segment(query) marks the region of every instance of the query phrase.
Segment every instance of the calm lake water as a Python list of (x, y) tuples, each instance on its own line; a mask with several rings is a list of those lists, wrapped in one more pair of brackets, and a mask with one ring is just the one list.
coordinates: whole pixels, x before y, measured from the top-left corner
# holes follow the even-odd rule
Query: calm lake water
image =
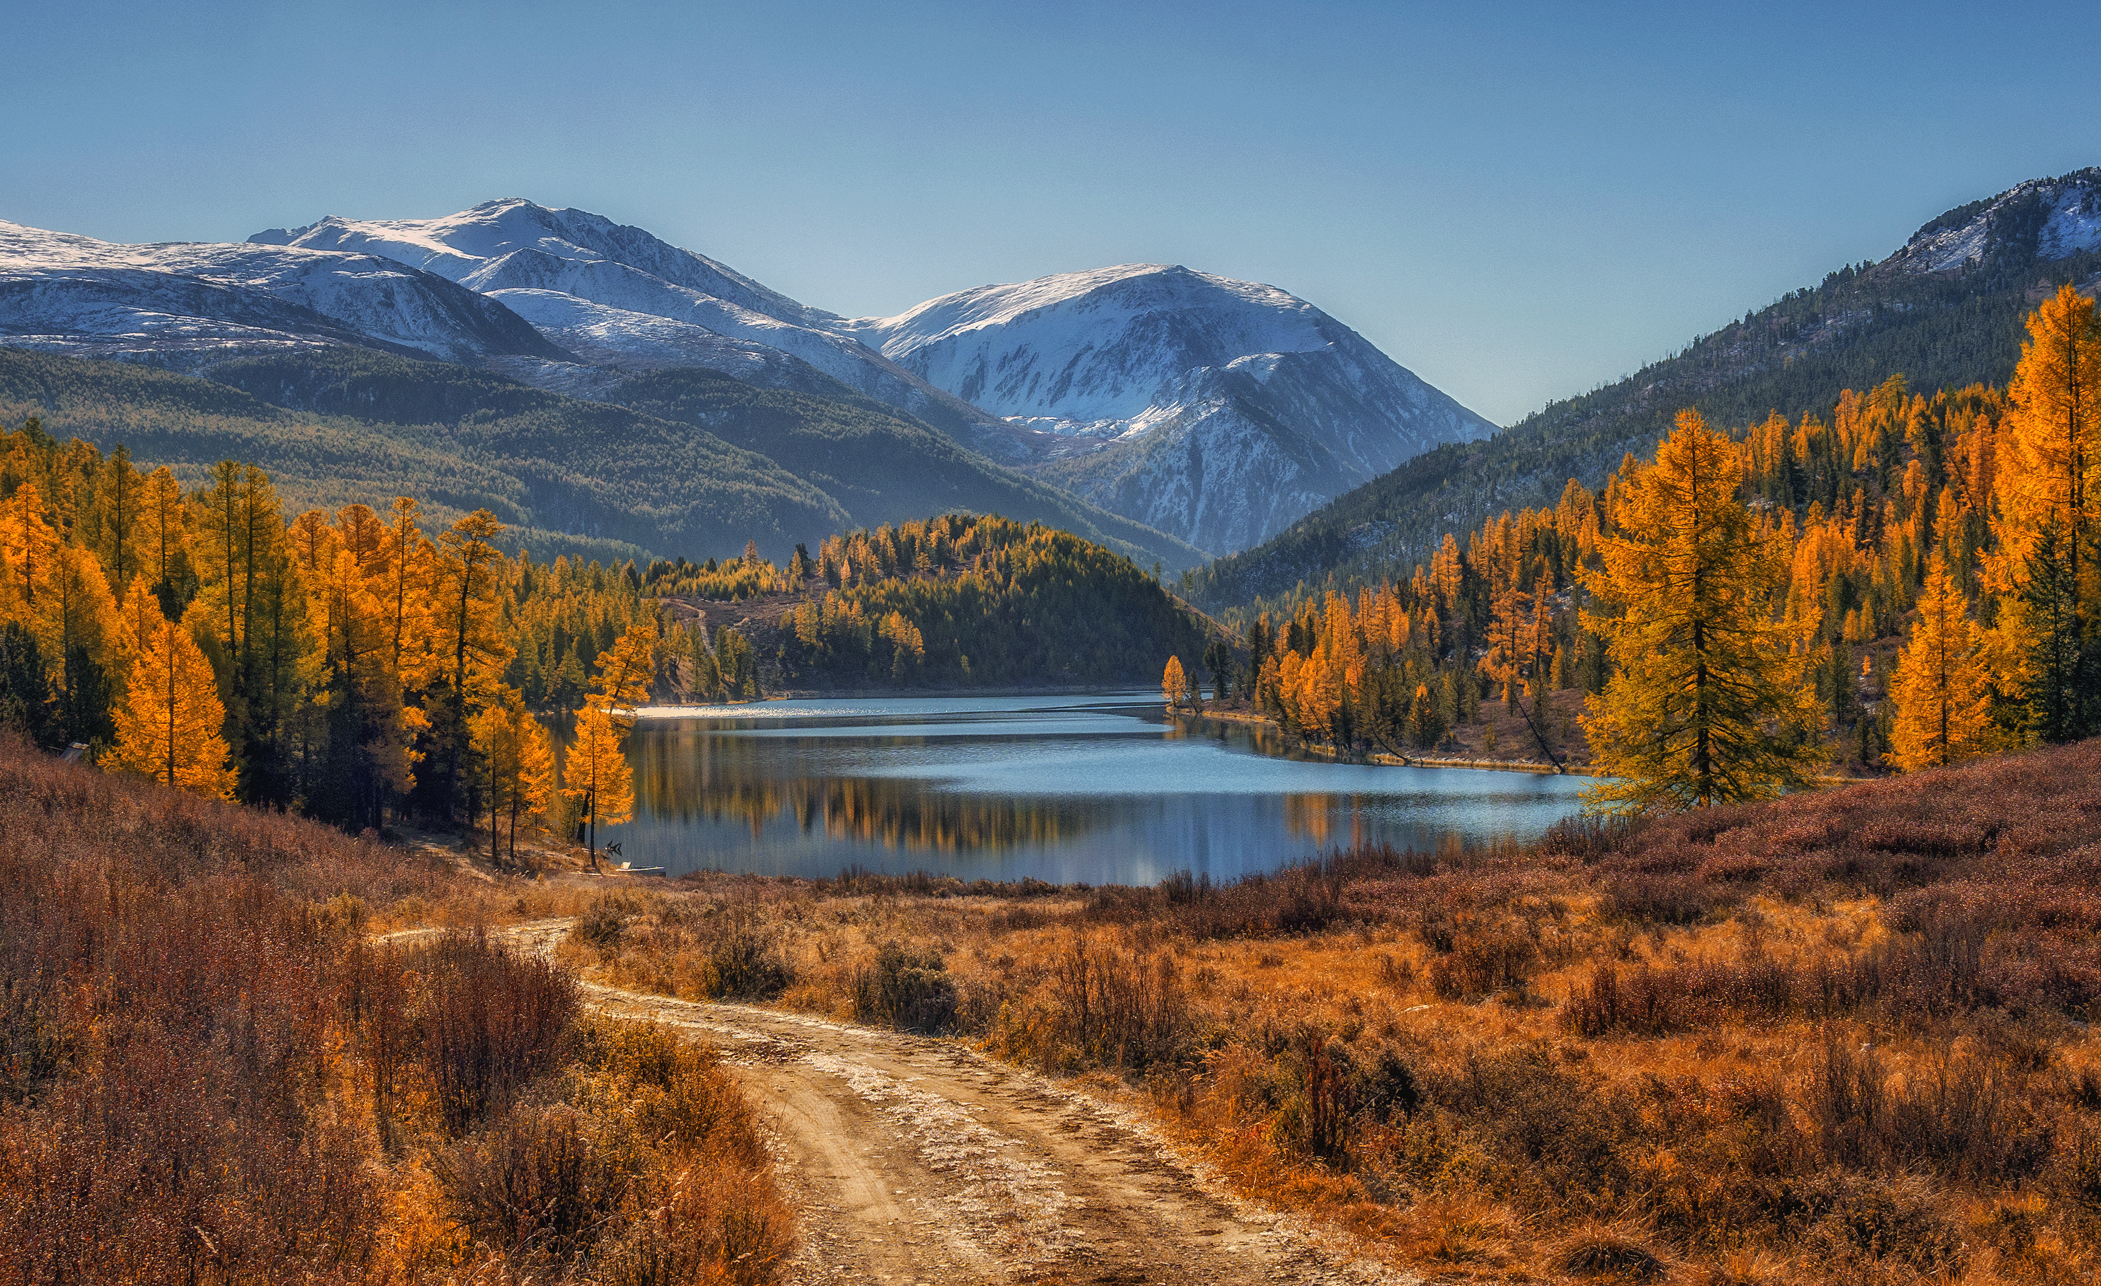
[(898, 873), (922, 869), (967, 878), (1150, 884), (1181, 868), (1225, 879), (1363, 840), (1426, 848), (1505, 836), (1528, 839), (1577, 809), (1581, 779), (1516, 773), (1349, 765), (1278, 756), (1275, 735), (1247, 725), (1208, 723), (1194, 729), (1166, 718), (1156, 694), (1127, 693), (1080, 696), (952, 697), (785, 701), (647, 711), (630, 740), (637, 803), (633, 822), (600, 830), (633, 865), (831, 877), (850, 865)]

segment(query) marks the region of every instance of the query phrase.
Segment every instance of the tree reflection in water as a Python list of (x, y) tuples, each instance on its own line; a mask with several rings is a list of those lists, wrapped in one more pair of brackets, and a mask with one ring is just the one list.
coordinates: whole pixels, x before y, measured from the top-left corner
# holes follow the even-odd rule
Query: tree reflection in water
[(1576, 782), (1508, 774), (1363, 767), (1287, 756), (1275, 730), (1234, 724), (1181, 724), (1163, 718), (1156, 698), (933, 698), (783, 703), (698, 711), (691, 717), (645, 719), (629, 745), (635, 770), (636, 820), (617, 835), (636, 864), (830, 876), (849, 864), (896, 870), (923, 868), (976, 877), (1150, 883), (1183, 866), (1224, 879), (1355, 842), (1430, 847), (1536, 834), (1577, 807)]

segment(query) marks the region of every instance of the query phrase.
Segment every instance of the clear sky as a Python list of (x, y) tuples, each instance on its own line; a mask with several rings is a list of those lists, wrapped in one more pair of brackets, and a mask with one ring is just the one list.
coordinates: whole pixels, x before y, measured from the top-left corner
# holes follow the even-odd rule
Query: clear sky
[(1847, 262), (1884, 256), (1938, 212), (2030, 178), (2101, 163), (2101, 4), (1148, 4), (1143, 2), (748, 4), (62, 4), (0, 0), (0, 219), (120, 240), (225, 240), (323, 217), (427, 217), (506, 195), (603, 213), (707, 254), (806, 302), (848, 315), (887, 314), (955, 289), (1119, 262), (1170, 262), (1274, 284), (1315, 302), (1427, 379), (1499, 423), (1621, 375)]

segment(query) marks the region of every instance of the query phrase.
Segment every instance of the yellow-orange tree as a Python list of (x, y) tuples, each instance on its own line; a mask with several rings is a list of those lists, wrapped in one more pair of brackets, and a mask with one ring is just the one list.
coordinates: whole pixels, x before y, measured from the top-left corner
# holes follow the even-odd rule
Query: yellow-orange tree
[(182, 789), (225, 798), (232, 795), (235, 774), (227, 764), (228, 748), (221, 731), (225, 716), (210, 664), (189, 632), (178, 623), (162, 619), (150, 622), (129, 680), (126, 699), (116, 712), (117, 758), (120, 766)]
[(521, 695), (513, 689), (504, 689), (501, 700), (476, 717), (473, 724), (474, 744), (484, 777), (489, 824), (490, 858), (498, 858), (499, 822), (507, 822), (509, 859), (515, 860), (517, 828), (522, 817), (544, 817), (554, 793), (554, 762), (548, 732), (525, 706)]
[(1161, 684), (1162, 695), (1170, 708), (1182, 704), (1187, 685), (1184, 669), (1178, 656), (1170, 655), (1164, 668)]
[(419, 668), (429, 729), (416, 793), (429, 812), (450, 818), (463, 809), (471, 813), (471, 723), (476, 714), (499, 700), (502, 674), (515, 653), (502, 631), (498, 598), (503, 557), (493, 543), (505, 526), (486, 510), (476, 510), (442, 534), (435, 557), (429, 561), (428, 630)]
[(2027, 692), (2032, 730), (2045, 741), (2071, 741), (2101, 731), (2101, 641), (2094, 637), (2101, 606), (2101, 567), (2096, 566), (2096, 541), (2101, 532), (2101, 360), (2101, 325), (2092, 302), (2067, 285), (2032, 314), (2022, 357), (2008, 388), (2010, 467), (2002, 470), (1997, 554), (1989, 563), (1993, 588), (2004, 593), (2000, 624), (2002, 658), (2014, 681)]
[(1584, 723), (1596, 766), (1609, 776), (1586, 792), (1587, 805), (1601, 811), (1664, 811), (1768, 797), (1798, 783), (1825, 756), (1815, 737), (1823, 719), (1804, 662), (1775, 618), (1773, 598), (1786, 570), (1785, 540), (1760, 526), (1738, 495), (1743, 473), (1740, 448), (1686, 409), (1650, 464), (1623, 475), (1611, 519), (1616, 532), (1599, 540), (1600, 567), (1583, 572), (1583, 581), (1605, 611), (1584, 613), (1584, 626), (1603, 636), (1619, 669), (1602, 693), (1590, 698)]
[(1887, 762), (1906, 772), (1947, 765), (1984, 753), (1993, 747), (1986, 676), (1977, 655), (1977, 633), (1968, 616), (1966, 595), (1949, 574), (1944, 556), (1933, 553), (1911, 637), (1901, 654), (1892, 689), (1896, 710)]
[(596, 825), (616, 825), (633, 817), (632, 771), (623, 752), (626, 736), (633, 726), (633, 710), (645, 700), (652, 675), (657, 628), (653, 617), (645, 617), (625, 631), (613, 648), (598, 656), (598, 677), (583, 707), (576, 712), (575, 734), (563, 771), (563, 794), (577, 803), (579, 821), (584, 825), (592, 864), (596, 867)]

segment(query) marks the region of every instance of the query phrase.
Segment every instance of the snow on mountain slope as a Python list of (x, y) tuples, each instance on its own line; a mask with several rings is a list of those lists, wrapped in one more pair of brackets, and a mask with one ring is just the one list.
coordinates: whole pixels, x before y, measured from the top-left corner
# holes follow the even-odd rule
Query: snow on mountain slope
[(548, 208), (517, 198), (483, 203), (469, 210), (436, 219), (352, 221), (331, 216), (299, 230), (273, 229), (250, 238), (251, 242), (379, 254), (436, 273), (479, 290), (499, 288), (492, 280), (467, 280), (514, 252), (527, 249), (551, 259), (622, 264), (671, 284), (695, 290), (745, 310), (800, 325), (823, 324), (833, 316), (805, 306), (705, 256), (669, 245), (647, 232), (585, 211)]
[(931, 300), (897, 317), (855, 319), (837, 324), (930, 382), (1015, 423), (1066, 439), (1044, 472), (1096, 502), (1215, 551), (1258, 543), (1317, 504), (1444, 442), (1487, 437), (1496, 427), (1424, 382), (1316, 307), (1274, 287), (1228, 279), (1178, 266), (1125, 265), (967, 291)]
[(2059, 177), (2030, 180), (1992, 198), (1961, 207), (1924, 226), (1891, 260), (1898, 269), (1912, 272), (1946, 272), (1981, 263), (2005, 251), (2030, 252), (2042, 260), (2056, 260), (2101, 246), (2101, 169), (2090, 168)]
[[(924, 382), (837, 328), (837, 316), (798, 303), (707, 257), (668, 244), (645, 231), (583, 211), (549, 209), (521, 199), (503, 199), (438, 219), (365, 221), (329, 217), (301, 228), (268, 230), (250, 239), (259, 244), (369, 252), (415, 265), (476, 290), (506, 297), (512, 291), (558, 292), (617, 311), (594, 314), (591, 339), (597, 364), (643, 368), (661, 364), (669, 334), (653, 318), (685, 323), (729, 340), (767, 346), (800, 360), (858, 391), (933, 422), (974, 446), (1012, 459), (1022, 452), (1015, 433), (983, 412)], [(746, 378), (753, 374), (745, 348), (709, 346), (694, 340), (691, 363)]]
[(446, 279), (380, 256), (232, 243), (171, 243), (127, 245), (0, 222), (0, 333), (45, 347), (109, 353), (152, 350), (156, 347), (237, 349), (351, 342), (463, 361), (498, 353), (560, 358), (561, 351), (504, 306)]
[(590, 364), (631, 369), (649, 369), (694, 366), (715, 370), (764, 386), (785, 386), (803, 376), (802, 365), (778, 348), (725, 336), (694, 323), (613, 307), (557, 290), (534, 288), (507, 288), (488, 292), (563, 348)]

